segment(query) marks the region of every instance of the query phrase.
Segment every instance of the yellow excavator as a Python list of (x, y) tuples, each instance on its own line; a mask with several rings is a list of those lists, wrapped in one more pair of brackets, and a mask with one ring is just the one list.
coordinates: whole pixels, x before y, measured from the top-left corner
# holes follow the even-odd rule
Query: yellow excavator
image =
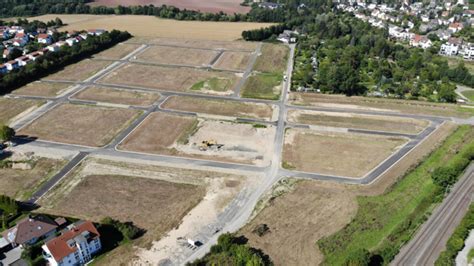
[(200, 143), (199, 148), (202, 151), (207, 151), (209, 149), (219, 149), (223, 146), (225, 145), (221, 144), (218, 144), (216, 140), (212, 139), (209, 140), (205, 140)]

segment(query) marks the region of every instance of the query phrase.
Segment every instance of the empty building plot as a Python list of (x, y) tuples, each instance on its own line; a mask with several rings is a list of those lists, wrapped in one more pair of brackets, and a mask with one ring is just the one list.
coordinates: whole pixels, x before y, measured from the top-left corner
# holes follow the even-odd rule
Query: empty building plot
[(213, 66), (213, 68), (218, 69), (228, 70), (235, 71), (245, 71), (248, 65), (249, 65), (251, 54), (250, 52), (243, 52), (227, 51), (222, 54), (218, 60)]
[(130, 90), (114, 88), (103, 87), (97, 86), (91, 86), (93, 87), (88, 87), (73, 96), (74, 99), (84, 100), (123, 105), (140, 106), (150, 106), (155, 102), (161, 97), (159, 93), (139, 91)]
[(289, 53), (289, 49), (287, 46), (274, 44), (263, 44), (261, 51), (261, 53), (257, 58), (257, 60), (254, 66), (254, 71), (273, 73), (277, 73), (281, 74), (286, 70)]
[(225, 95), (232, 94), (236, 83), (240, 78), (236, 74), (227, 72), (217, 71), (206, 71), (193, 68), (169, 67), (136, 64), (130, 63), (110, 73), (99, 81), (99, 83), (116, 84), (143, 87), (154, 89), (169, 91), (189, 91)]
[(282, 87), (282, 80), (283, 78), (281, 74), (271, 73), (254, 73), (250, 76), (249, 76), (244, 85), (241, 92), (241, 96), (245, 98), (265, 99), (270, 100), (276, 100), (280, 98)]
[(412, 134), (417, 134), (424, 130), (430, 123), (426, 120), (422, 120), (409, 118), (375, 115), (367, 115), (348, 113), (328, 112), (304, 110), (290, 110), (288, 113), (288, 119), (290, 122), (327, 127), (336, 127), (356, 129), (390, 132)]
[(56, 97), (71, 88), (71, 84), (61, 83), (57, 83), (41, 82), (33, 82), (13, 91), (12, 94), (16, 95), (33, 96), (52, 97)]
[(183, 48), (181, 47), (159, 46), (151, 46), (141, 53), (136, 56), (134, 60), (161, 64), (174, 65), (197, 66), (208, 66), (211, 62), (219, 53), (218, 51), (206, 49)]
[(110, 142), (116, 135), (128, 125), (138, 116), (140, 112), (136, 110), (120, 108), (114, 108), (69, 104), (62, 104), (48, 112), (21, 130), (18, 134), (50, 141), (96, 147), (103, 146)]
[(44, 79), (48, 80), (69, 81), (81, 81), (85, 80), (110, 65), (113, 62), (107, 61), (86, 59), (74, 64), (66, 66), (65, 68), (55, 73), (44, 78)]
[(9, 124), (25, 116), (30, 113), (44, 103), (43, 101), (32, 100), (20, 99), (6, 98), (0, 97), (0, 124)]
[(95, 58), (103, 59), (118, 60), (123, 58), (137, 49), (142, 45), (138, 44), (132, 44), (120, 43), (110, 48), (99, 53), (94, 55), (94, 59)]
[(160, 106), (165, 109), (183, 111), (222, 116), (259, 119), (270, 121), (273, 117), (275, 107), (270, 105), (261, 103), (255, 103), (229, 100), (209, 99), (197, 97), (179, 96), (171, 96)]
[(349, 133), (323, 132), (299, 129), (287, 129), (285, 136), (285, 142), (283, 156), (283, 167), (300, 171), (317, 173), (321, 174), (359, 178), (370, 172), (374, 168), (407, 143), (408, 139), (404, 138), (399, 138)]
[(141, 40), (139, 39), (134, 41), (146, 41), (146, 43), (153, 44), (175, 46), (180, 47), (201, 48), (203, 47), (213, 49), (239, 50), (248, 51), (254, 51), (257, 47), (258, 43), (254, 42), (234, 41), (227, 41), (207, 40), (197, 39), (199, 38), (191, 39), (184, 39), (162, 38), (146, 38)]

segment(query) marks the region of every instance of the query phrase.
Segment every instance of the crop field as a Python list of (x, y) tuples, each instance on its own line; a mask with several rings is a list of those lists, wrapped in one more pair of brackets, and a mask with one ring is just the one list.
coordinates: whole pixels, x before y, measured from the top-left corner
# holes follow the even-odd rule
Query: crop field
[(142, 53), (136, 56), (136, 60), (140, 61), (157, 63), (162, 64), (178, 65), (195, 66), (204, 66), (209, 65), (213, 58), (214, 58), (218, 55), (217, 51), (201, 49), (187, 48), (176, 47), (160, 46), (151, 46)]
[(404, 118), (373, 115), (363, 115), (347, 113), (321, 112), (317, 111), (290, 110), (288, 113), (288, 118), (290, 122), (294, 122), (304, 124), (323, 126), (336, 127), (382, 131), (402, 133), (413, 134), (418, 134), (428, 126), (429, 122), (425, 120), (420, 120), (408, 118)]
[(270, 105), (259, 103), (242, 102), (238, 101), (212, 99), (206, 99), (197, 97), (177, 96), (171, 96), (160, 106), (165, 109), (201, 113), (213, 115), (246, 118), (253, 118), (258, 119), (271, 120), (273, 115), (273, 109)]
[(250, 53), (246, 52), (237, 52), (225, 51), (221, 56), (218, 61), (214, 64), (213, 68), (220, 69), (238, 71), (245, 71), (249, 63), (250, 59)]
[(56, 97), (68, 89), (71, 85), (69, 84), (56, 83), (38, 82), (33, 82), (13, 91), (12, 94), (17, 95), (33, 96)]
[(310, 130), (288, 129), (286, 135), (283, 156), (284, 166), (306, 172), (313, 172), (321, 174), (333, 175), (351, 177), (362, 177), (401, 147), (407, 140), (402, 138), (398, 138), (377, 136), (368, 136), (359, 134), (319, 132)]
[(156, 93), (148, 92), (141, 92), (129, 90), (110, 88), (93, 86), (85, 89), (74, 95), (73, 98), (81, 100), (86, 100), (102, 102), (116, 104), (138, 106), (150, 106), (160, 98), (160, 94)]
[(378, 98), (360, 97), (357, 96), (349, 97), (341, 95), (331, 95), (311, 93), (291, 93), (289, 99), (292, 104), (297, 105), (316, 106), (326, 108), (336, 108), (358, 110), (369, 110), (404, 113), (409, 114), (443, 116), (451, 116), (463, 118), (468, 118), (474, 114), (474, 109), (462, 107), (458, 105), (451, 104), (435, 103), (419, 101), (414, 101)]
[(97, 147), (103, 146), (107, 144), (137, 116), (139, 112), (135, 110), (118, 108), (109, 108), (71, 104), (63, 104), (55, 108), (20, 130), (19, 135), (24, 135), (50, 141), (81, 145)]
[(241, 92), (241, 96), (245, 98), (267, 99), (270, 100), (277, 100), (281, 94), (282, 76), (279, 74), (262, 73), (256, 74), (254, 73), (253, 75), (249, 76), (243, 87)]
[(55, 80), (76, 81), (82, 81), (90, 77), (106, 67), (112, 63), (108, 61), (94, 60), (86, 59), (77, 63), (67, 66), (63, 69), (53, 74), (46, 77), (45, 80)]
[(127, 55), (140, 47), (140, 45), (138, 44), (131, 44), (119, 43), (113, 47), (103, 51), (93, 56), (94, 58), (107, 59), (112, 59), (116, 60), (121, 59)]
[(289, 49), (287, 46), (272, 44), (264, 44), (261, 51), (261, 55), (258, 56), (254, 68), (255, 71), (271, 73), (275, 73), (282, 74), (286, 70), (289, 53)]
[(44, 103), (45, 102), (33, 100), (17, 99), (6, 98), (0, 97), (0, 124), (9, 124), (29, 113)]
[(234, 41), (222, 40), (208, 39), (190, 38), (186, 39), (180, 38), (165, 38), (135, 37), (126, 42), (128, 43), (144, 43), (153, 45), (172, 46), (176, 47), (193, 48), (204, 48), (217, 50), (222, 49), (231, 50), (235, 50), (249, 52), (253, 52), (257, 47), (258, 42)]
[(184, 68), (166, 67), (135, 64), (128, 64), (123, 67), (119, 68), (100, 80), (99, 83), (116, 84), (135, 86), (139, 86), (161, 90), (174, 91), (187, 91), (192, 90), (198, 92), (227, 95), (233, 93), (233, 88), (239, 77), (234, 74), (222, 72), (200, 70), (192, 68)]

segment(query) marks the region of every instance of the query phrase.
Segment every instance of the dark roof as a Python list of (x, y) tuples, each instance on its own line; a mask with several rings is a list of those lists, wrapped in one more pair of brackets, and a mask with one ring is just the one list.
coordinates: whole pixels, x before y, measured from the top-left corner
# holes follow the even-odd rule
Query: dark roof
[(25, 244), (33, 239), (42, 237), (57, 228), (57, 224), (52, 220), (48, 217), (43, 215), (38, 215), (33, 217), (34, 216), (27, 217), (19, 221), (16, 226), (4, 232), (4, 237), (9, 241), (18, 244)]

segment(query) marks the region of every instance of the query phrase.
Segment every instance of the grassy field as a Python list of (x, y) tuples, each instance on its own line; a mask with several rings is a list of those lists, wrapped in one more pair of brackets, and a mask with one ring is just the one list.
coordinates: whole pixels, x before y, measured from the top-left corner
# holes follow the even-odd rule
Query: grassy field
[(19, 135), (23, 135), (51, 141), (82, 145), (98, 147), (106, 145), (110, 141), (134, 119), (138, 116), (139, 111), (130, 109), (108, 108), (71, 104), (63, 104), (53, 109), (18, 132)]
[(264, 44), (262, 48), (261, 55), (258, 57), (254, 67), (255, 72), (256, 71), (281, 74), (286, 70), (289, 53), (289, 48), (285, 46), (281, 45), (271, 44)]
[(209, 22), (187, 21), (182, 21), (162, 19), (152, 16), (126, 15), (121, 16), (109, 15), (61, 15), (53, 14), (30, 18), (42, 21), (49, 21), (59, 17), (67, 26), (60, 28), (61, 31), (79, 30), (99, 28), (110, 30), (115, 29), (129, 31), (133, 36), (144, 37), (181, 38), (210, 40), (231, 41), (240, 39), (242, 31), (270, 26), (270, 23), (256, 23), (244, 22), (240, 23), (226, 22)]
[(225, 100), (215, 100), (193, 97), (188, 97), (172, 96), (163, 103), (161, 107), (167, 109), (177, 110), (200, 113), (223, 116), (263, 119), (267, 120), (271, 120), (273, 112), (271, 105)]
[(218, 53), (217, 51), (200, 49), (186, 48), (177, 47), (159, 46), (152, 46), (138, 55), (136, 60), (164, 64), (178, 65), (199, 66), (208, 65), (212, 60)]
[(46, 77), (45, 79), (50, 80), (56, 80), (77, 81), (82, 81), (90, 77), (106, 67), (112, 63), (108, 61), (93, 60), (87, 59), (74, 64), (66, 66), (65, 68), (53, 74)]
[(73, 98), (83, 100), (88, 100), (108, 103), (139, 106), (149, 106), (160, 98), (160, 94), (156, 93), (146, 92), (141, 92), (128, 90), (108, 88), (104, 87), (89, 87), (72, 96)]
[(117, 60), (122, 58), (140, 47), (140, 45), (138, 44), (127, 44), (119, 43), (113, 47), (105, 50), (93, 56), (95, 58), (109, 59), (113, 59)]
[(39, 82), (33, 82), (13, 91), (12, 94), (19, 95), (34, 96), (55, 97), (62, 93), (63, 92), (72, 85), (68, 84), (55, 83)]
[(0, 124), (8, 124), (12, 122), (17, 118), (19, 118), (33, 109), (43, 104), (43, 102), (39, 101), (31, 100), (17, 99), (5, 98), (1, 97), (0, 100)]
[(462, 92), (462, 94), (472, 102), (474, 102), (474, 88), (473, 90), (465, 91)]
[(397, 183), (387, 192), (378, 196), (358, 197), (359, 210), (353, 220), (340, 231), (318, 242), (319, 247), (325, 255), (325, 265), (341, 265), (349, 255), (356, 250), (363, 248), (385, 257), (392, 253), (415, 233), (416, 226), (424, 220), (432, 208), (435, 201), (434, 196), (438, 194), (439, 188), (432, 181), (430, 173), (434, 168), (445, 165), (461, 156), (463, 151), (474, 148), (474, 131), (472, 127), (463, 126), (451, 135), (442, 146), (433, 153), (422, 163)]
[(245, 98), (252, 98), (274, 100), (278, 100), (281, 93), (282, 74), (277, 74), (261, 73), (257, 74), (253, 73), (247, 80), (242, 89), (241, 96)]
[(446, 58), (448, 61), (448, 65), (451, 67), (456, 67), (461, 62), (463, 62), (465, 66), (469, 71), (472, 74), (474, 74), (474, 62), (461, 59), (462, 58), (452, 57), (443, 57)]
[(214, 68), (227, 70), (244, 71), (249, 63), (250, 59), (250, 53), (246, 52), (237, 52), (225, 51), (221, 56), (218, 61), (214, 64)]

